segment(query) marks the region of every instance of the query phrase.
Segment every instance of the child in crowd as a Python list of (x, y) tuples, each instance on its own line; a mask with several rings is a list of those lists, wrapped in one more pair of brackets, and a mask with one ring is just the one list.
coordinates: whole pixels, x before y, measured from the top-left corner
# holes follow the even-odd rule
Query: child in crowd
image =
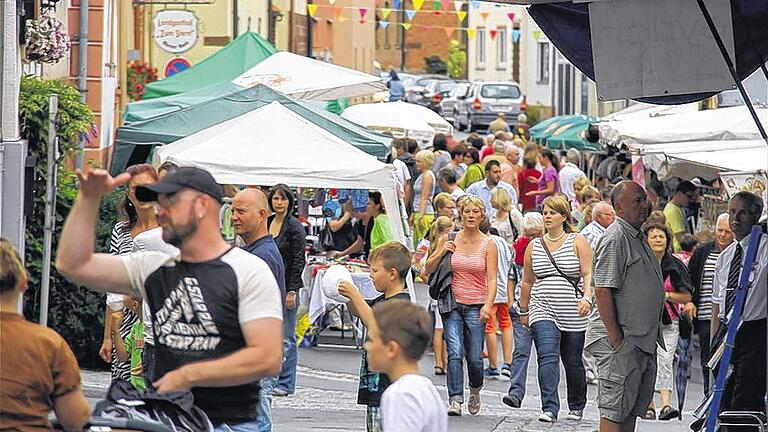
[(50, 411), (54, 411), (63, 430), (71, 431), (82, 430), (90, 416), (90, 408), (82, 392), (80, 370), (74, 355), (64, 339), (53, 330), (27, 321), (17, 310), (19, 298), (27, 288), (28, 275), (14, 246), (5, 238), (0, 238), (0, 357), (2, 364), (0, 371), (0, 430), (30, 431), (35, 430), (53, 430), (49, 418)]
[(698, 240), (697, 237), (689, 233), (685, 233), (680, 240), (681, 251), (672, 255), (677, 258), (681, 261), (687, 266), (698, 244)]
[(431, 324), (428, 313), (422, 308), (406, 300), (395, 299), (376, 305), (372, 311), (373, 317), (369, 327), (369, 337), (364, 347), (368, 355), (371, 369), (385, 373), (393, 382), (384, 392), (381, 403), (381, 430), (385, 432), (447, 432), (447, 415), (441, 398), (432, 382), (419, 374), (418, 362), (423, 355), (430, 339)]
[[(437, 307), (437, 300), (430, 300), (430, 309), (433, 315), (434, 321), (433, 348), (435, 361), (434, 372), (435, 375), (446, 375), (447, 359), (447, 350), (444, 339), (444, 332), (442, 319)], [(448, 233), (454, 231), (454, 225), (452, 220), (445, 216), (440, 216), (433, 222), (429, 235), (430, 247), (428, 257), (433, 255), (438, 245), (447, 240)], [(428, 280), (429, 274), (422, 274), (423, 280)]]
[[(511, 363), (513, 343), (512, 322), (509, 313), (509, 300), (514, 298), (514, 292), (517, 281), (517, 269), (513, 260), (514, 255), (505, 239), (500, 236), (496, 228), (490, 228), (491, 239), (496, 243), (498, 251), (498, 269), (496, 297), (491, 310), (491, 318), (487, 321), (485, 329), (489, 366), (486, 370), (486, 377), (498, 377), (500, 373), (506, 377), (511, 375)], [(500, 372), (498, 366), (497, 329), (497, 322), (501, 332), (503, 364)]]
[(514, 253), (514, 262), (517, 267), (519, 276), (521, 275), (524, 264), (524, 258), (526, 249), (529, 243), (535, 238), (540, 237), (544, 234), (544, 229), (543, 218), (541, 214), (537, 212), (528, 212), (523, 218), (523, 235), (518, 238), (513, 245)]
[(116, 355), (119, 361), (123, 362), (130, 361), (130, 381), (133, 387), (142, 391), (146, 389), (145, 382), (143, 378), (143, 371), (142, 354), (144, 343), (144, 327), (142, 309), (142, 299), (137, 297), (125, 296), (124, 301), (124, 305), (136, 314), (138, 318), (132, 327), (128, 336), (123, 340), (120, 335), (120, 327), (123, 317), (123, 311), (112, 311), (111, 320), (111, 331), (115, 346)]
[[(339, 283), (339, 293), (350, 299), (348, 306), (350, 313), (359, 317), (364, 325), (369, 329), (375, 324), (372, 307), (378, 304), (396, 299), (402, 299), (410, 301), (410, 295), (406, 291), (405, 279), (411, 266), (412, 257), (410, 251), (401, 243), (394, 241), (390, 241), (371, 251), (368, 259), (371, 270), (370, 276), (377, 291), (384, 294), (369, 302), (364, 299), (358, 289), (351, 283), (346, 281)], [(367, 405), (366, 425), (369, 432), (379, 432), (381, 399), (385, 390), (390, 384), (390, 379), (386, 373), (373, 372), (369, 367), (367, 351), (363, 351), (358, 394), (358, 404)]]

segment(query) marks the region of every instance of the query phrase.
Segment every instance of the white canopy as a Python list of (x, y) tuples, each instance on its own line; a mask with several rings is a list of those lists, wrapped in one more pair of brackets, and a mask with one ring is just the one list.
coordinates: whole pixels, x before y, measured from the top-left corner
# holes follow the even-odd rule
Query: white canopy
[(398, 240), (406, 242), (395, 188), (396, 180), (393, 167), (381, 162), (300, 116), (276, 101), (270, 104), (184, 138), (165, 146), (158, 147), (156, 153), (161, 162), (170, 161), (182, 166), (195, 166), (207, 169), (220, 184), (270, 185), (280, 183), (296, 186), (331, 188), (372, 189), (381, 191), (393, 233)]
[(430, 143), (436, 132), (452, 136), (453, 128), (445, 119), (430, 109), (420, 105), (398, 101), (394, 102), (361, 104), (350, 106), (343, 111), (341, 116), (353, 122), (370, 129), (383, 132), (391, 132), (396, 137), (412, 137), (424, 143)]
[(341, 98), (363, 96), (369, 95), (387, 90), (380, 77), (329, 63), (294, 54), (289, 52), (281, 51), (267, 58), (231, 82), (244, 87), (249, 87), (259, 84), (264, 84), (284, 94), (307, 100), (332, 100)]

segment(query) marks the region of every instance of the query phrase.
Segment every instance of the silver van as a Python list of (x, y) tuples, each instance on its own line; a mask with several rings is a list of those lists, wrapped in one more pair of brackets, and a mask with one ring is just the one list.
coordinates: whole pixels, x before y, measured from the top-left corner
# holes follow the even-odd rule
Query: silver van
[(460, 131), (465, 127), (471, 132), (477, 129), (483, 130), (487, 129), (490, 123), (497, 118), (498, 113), (503, 112), (507, 123), (512, 127), (517, 123), (517, 116), (521, 111), (521, 105), (524, 99), (518, 83), (511, 81), (485, 81), (473, 83), (465, 95), (459, 98), (456, 104), (455, 124)]

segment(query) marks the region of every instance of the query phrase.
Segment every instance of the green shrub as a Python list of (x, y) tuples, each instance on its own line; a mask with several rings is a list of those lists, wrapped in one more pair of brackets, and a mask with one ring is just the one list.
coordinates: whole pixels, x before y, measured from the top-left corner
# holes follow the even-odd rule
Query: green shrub
[(447, 65), (448, 75), (454, 79), (460, 79), (465, 77), (465, 70), (467, 57), (466, 56), (466, 51), (462, 50), (459, 41), (452, 39), (450, 42), (450, 48)]
[[(20, 114), (21, 134), (29, 143), (29, 153), (37, 158), (32, 189), (33, 200), (26, 219), (26, 243), (25, 258), (30, 277), (29, 288), (24, 296), (24, 314), (30, 320), (37, 321), (39, 316), (43, 250), (46, 179), (47, 172), (46, 165), (48, 129), (48, 96), (54, 93), (59, 94), (59, 120), (57, 131), (62, 155), (57, 162), (59, 171), (56, 195), (56, 219), (52, 247), (54, 261), (62, 226), (77, 194), (76, 175), (66, 167), (66, 159), (77, 151), (78, 140), (92, 129), (93, 115), (87, 105), (80, 102), (80, 95), (75, 88), (61, 81), (25, 77), (21, 79), (20, 98)], [(98, 355), (103, 333), (104, 295), (73, 284), (62, 277), (52, 265), (50, 287), (48, 325), (61, 334), (70, 345), (82, 367), (106, 367)], [(97, 224), (96, 251), (107, 251), (112, 225), (116, 218), (116, 205), (120, 193), (115, 193), (103, 200)]]

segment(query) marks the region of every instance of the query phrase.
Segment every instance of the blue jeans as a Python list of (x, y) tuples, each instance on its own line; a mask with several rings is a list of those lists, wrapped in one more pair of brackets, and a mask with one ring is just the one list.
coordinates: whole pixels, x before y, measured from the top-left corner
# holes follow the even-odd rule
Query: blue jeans
[(561, 356), (566, 372), (568, 399), (569, 410), (583, 410), (586, 404), (586, 378), (582, 358), (585, 332), (566, 332), (560, 331), (553, 321), (539, 321), (531, 325), (531, 331), (538, 355), (538, 377), (542, 403), (542, 412), (551, 412), (557, 417), (560, 407), (558, 389), (560, 378), (560, 370), (559, 366)]
[(252, 422), (247, 423), (253, 423), (250, 429), (246, 429), (246, 431), (265, 432), (272, 432), (272, 420), (271, 416), (272, 390), (274, 389), (277, 382), (277, 377), (271, 377), (267, 378), (263, 378), (260, 383), (261, 387), (259, 398), (259, 404), (257, 410), (257, 418)]
[(298, 306), (298, 302), (294, 309), (284, 310), (283, 324), (284, 340), (283, 339), (284, 359), (280, 375), (275, 387), (285, 390), (289, 394), (295, 393), (296, 379), (297, 357), (298, 357), (295, 331), (297, 318), (296, 314)]
[(481, 305), (467, 305), (459, 304), (457, 308), (450, 312), (442, 315), (444, 330), (444, 336), (446, 341), (448, 356), (447, 383), (449, 398), (453, 401), (463, 402), (464, 386), (463, 359), (466, 358), (470, 388), (477, 389), (483, 387), (483, 369), (482, 352), (485, 335), (485, 324), (480, 319), (480, 313)]
[[(225, 423), (220, 425), (216, 426), (214, 430), (216, 432), (261, 432), (265, 429), (261, 429), (257, 421), (249, 421), (247, 422), (240, 423), (233, 425), (229, 425)], [(269, 430), (271, 432), (271, 426)]]
[(510, 307), (510, 314), (513, 325), (514, 347), (510, 372), (511, 374), (508, 394), (516, 397), (522, 402), (525, 396), (528, 368), (532, 344), (532, 337), (531, 332), (520, 324), (520, 317), (518, 313), (514, 308)]
[(156, 363), (155, 346), (147, 343), (145, 343), (142, 352), (142, 361), (143, 375), (146, 382), (154, 382), (156, 378), (154, 374)]

